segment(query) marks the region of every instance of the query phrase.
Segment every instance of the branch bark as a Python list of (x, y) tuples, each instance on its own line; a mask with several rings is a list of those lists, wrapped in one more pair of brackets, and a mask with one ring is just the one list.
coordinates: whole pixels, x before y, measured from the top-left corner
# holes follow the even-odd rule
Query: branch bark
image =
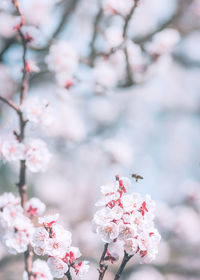
[(68, 270), (65, 274), (68, 280), (72, 280), (72, 275), (71, 277), (70, 269), (68, 269)]
[[(126, 64), (127, 80), (125, 86), (131, 86), (133, 83), (132, 73), (130, 64), (128, 50), (126, 45), (125, 44), (124, 51), (124, 52)], [(140, 0), (135, 0), (134, 4), (132, 8), (129, 13), (125, 19), (123, 30), (123, 37), (124, 41), (126, 41), (128, 28), (129, 24), (130, 21), (137, 7)]]
[[(25, 100), (27, 91), (28, 91), (28, 78), (29, 74), (26, 68), (27, 63), (26, 58), (27, 50), (27, 46), (29, 39), (25, 37), (22, 31), (21, 32), (21, 28), (24, 24), (24, 20), (17, 0), (12, 0), (12, 2), (16, 9), (17, 14), (20, 16), (21, 20), (18, 28), (17, 29), (19, 35), (21, 39), (21, 41), (23, 48), (23, 54), (22, 58), (23, 62), (23, 72), (21, 84), (20, 99), (20, 105), (22, 105)], [(21, 200), (21, 204), (24, 210), (25, 215), (26, 215), (25, 204), (27, 200), (27, 195), (26, 174), (26, 169), (25, 160), (21, 160), (20, 162), (19, 181), (17, 185), (19, 192), (19, 193)], [(24, 253), (25, 269), (27, 272), (28, 276), (28, 280), (33, 280), (32, 270), (32, 266), (33, 252), (31, 245), (29, 245), (27, 251)], [(23, 142), (25, 134), (25, 127), (27, 122), (26, 121), (23, 116), (23, 113), (19, 110), (18, 114), (19, 116), (19, 142)]]
[(5, 98), (1, 96), (0, 95), (0, 100), (16, 111), (18, 114), (19, 112), (19, 110), (17, 106), (12, 100), (8, 100)]
[(132, 255), (128, 255), (124, 250), (124, 256), (121, 264), (115, 276), (114, 280), (116, 280), (120, 279), (121, 275), (124, 270), (125, 267), (128, 262), (133, 256)]
[(106, 271), (108, 267), (109, 266), (105, 264), (105, 257), (108, 247), (109, 244), (107, 242), (104, 246), (104, 249), (100, 259), (99, 266), (99, 280), (102, 280), (104, 277)]

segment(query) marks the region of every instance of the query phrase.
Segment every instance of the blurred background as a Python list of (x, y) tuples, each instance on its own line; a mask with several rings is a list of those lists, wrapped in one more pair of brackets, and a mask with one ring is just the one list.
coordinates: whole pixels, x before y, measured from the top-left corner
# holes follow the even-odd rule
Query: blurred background
[[(97, 264), (103, 248), (102, 242), (91, 230), (91, 220), (96, 209), (94, 205), (100, 194), (100, 186), (110, 182), (114, 179), (115, 174), (130, 177), (132, 173), (138, 173), (145, 178), (136, 183), (133, 179), (133, 190), (144, 194), (149, 193), (157, 202), (157, 224), (162, 236), (158, 257), (152, 265), (138, 265), (133, 258), (121, 279), (128, 280), (200, 280), (200, 106), (200, 0), (141, 0), (129, 22), (126, 32), (126, 38), (123, 37), (124, 24), (127, 18), (127, 3), (122, 11), (109, 8), (113, 1), (87, 0), (67, 0), (61, 1), (49, 0), (19, 0), (22, 11), (29, 25), (34, 26), (33, 35), (34, 39), (29, 48), (28, 57), (36, 62), (41, 71), (31, 74), (28, 96), (44, 97), (48, 100), (53, 112), (53, 125), (40, 129), (29, 124), (25, 135), (44, 138), (52, 155), (48, 172), (28, 175), (28, 187), (29, 195), (38, 197), (47, 204), (47, 213), (61, 212), (60, 220), (73, 233), (73, 244), (79, 247), (85, 258), (91, 261), (91, 268), (88, 280), (97, 279)], [(22, 64), (22, 49), (14, 28), (17, 18), (8, 0), (0, 0), (0, 95), (18, 101)], [(45, 59), (52, 44), (64, 39), (72, 45), (78, 57), (78, 67), (67, 85), (57, 80), (54, 73), (50, 71)], [(23, 271), (23, 255), (11, 256), (1, 247), (0, 252), (0, 278), (8, 280), (20, 279)], [(11, 191), (17, 193), (16, 183), (19, 165), (0, 162), (0, 192)], [(0, 124), (1, 134), (13, 131), (18, 125), (17, 115), (0, 102)], [(118, 264), (111, 265), (104, 280), (113, 279)]]

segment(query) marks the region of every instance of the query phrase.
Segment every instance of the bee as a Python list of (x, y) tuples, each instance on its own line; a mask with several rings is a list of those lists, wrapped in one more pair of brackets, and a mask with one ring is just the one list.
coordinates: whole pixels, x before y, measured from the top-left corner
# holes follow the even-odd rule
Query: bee
[(137, 174), (133, 174), (131, 175), (133, 179), (134, 177), (137, 183), (139, 181), (137, 180), (142, 180), (143, 178), (141, 175)]

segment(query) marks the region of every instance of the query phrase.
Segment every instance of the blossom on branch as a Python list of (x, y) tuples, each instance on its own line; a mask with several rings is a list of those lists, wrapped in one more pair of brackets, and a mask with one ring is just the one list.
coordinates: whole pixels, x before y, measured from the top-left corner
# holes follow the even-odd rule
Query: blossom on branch
[(93, 229), (101, 238), (103, 242), (113, 244), (113, 245), (120, 240), (124, 249), (128, 255), (132, 255), (139, 254), (141, 262), (150, 262), (155, 259), (158, 252), (158, 245), (160, 241), (160, 235), (154, 225), (154, 221), (155, 202), (150, 199), (152, 198), (148, 195), (144, 198), (138, 193), (127, 193), (130, 189), (131, 185), (129, 179), (116, 176), (116, 180), (113, 184), (101, 187), (101, 191), (104, 197), (96, 204), (104, 207), (95, 213), (93, 220)]
[(35, 124), (50, 125), (52, 121), (52, 114), (51, 109), (49, 103), (46, 99), (34, 97), (30, 97), (25, 101), (21, 107), (21, 111), (23, 112), (25, 118), (32, 123)]
[(30, 138), (31, 139), (27, 139), (25, 145), (25, 159), (27, 168), (32, 172), (42, 172), (46, 171), (51, 157), (51, 155), (47, 148), (46, 144), (43, 140)]
[(6, 138), (5, 136), (3, 140), (2, 139), (1, 149), (1, 153), (3, 157), (4, 160), (9, 162), (12, 161), (16, 161), (24, 159), (24, 154), (25, 148), (24, 144), (20, 143), (14, 136), (9, 136)]
[[(53, 276), (52, 276), (48, 266), (46, 262), (39, 259), (37, 259), (37, 260), (33, 262), (32, 272), (34, 280), (53, 280)], [(23, 280), (28, 280), (28, 275), (26, 271), (24, 271), (23, 276)]]
[(65, 41), (58, 41), (57, 43), (53, 44), (50, 48), (49, 53), (46, 58), (46, 62), (48, 66), (49, 69), (57, 74), (66, 74), (66, 76), (73, 74), (76, 69), (78, 65), (78, 58), (76, 53), (74, 49), (69, 42)]
[(43, 214), (45, 210), (46, 207), (44, 203), (40, 201), (41, 200), (35, 197), (34, 197), (32, 198), (28, 201), (26, 202), (25, 207), (25, 208), (27, 212), (30, 216), (31, 217), (35, 216), (39, 216)]
[(4, 193), (0, 198), (0, 233), (1, 239), (3, 243), (8, 249), (9, 253), (14, 254), (25, 252), (27, 250), (27, 246), (30, 244), (34, 231), (34, 227), (29, 218), (24, 215), (24, 211), (20, 204), (20, 200), (19, 197), (15, 197), (12, 193)]
[(79, 276), (80, 274), (80, 279), (88, 270), (88, 262), (78, 262), (81, 254), (78, 248), (71, 246), (71, 233), (65, 230), (62, 226), (57, 223), (58, 215), (51, 216), (47, 216), (43, 218), (39, 218), (39, 222), (44, 226), (37, 228), (33, 237), (32, 244), (34, 248), (35, 253), (39, 255), (48, 255), (48, 260), (47, 262), (51, 271), (52, 275), (57, 278), (62, 278), (67, 272), (70, 267), (74, 269), (75, 273)]

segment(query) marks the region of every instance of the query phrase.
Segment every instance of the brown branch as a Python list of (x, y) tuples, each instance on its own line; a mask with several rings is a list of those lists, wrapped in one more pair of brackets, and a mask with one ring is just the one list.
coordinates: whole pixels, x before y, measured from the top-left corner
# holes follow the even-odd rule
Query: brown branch
[(72, 280), (72, 277), (70, 271), (70, 267), (67, 272), (65, 274), (68, 280)]
[(16, 9), (17, 14), (20, 16), (20, 22), (18, 26), (16, 28), (19, 35), (21, 39), (21, 41), (23, 48), (23, 75), (21, 84), (20, 99), (20, 105), (22, 105), (25, 99), (27, 91), (28, 91), (28, 78), (29, 74), (27, 70), (26, 64), (27, 64), (26, 58), (27, 50), (27, 45), (30, 40), (30, 38), (23, 34), (22, 30), (21, 29), (25, 22), (19, 6), (18, 1), (19, 0), (12, 0), (12, 2)]
[(17, 112), (18, 113), (19, 113), (19, 109), (15, 103), (11, 100), (7, 100), (7, 99), (1, 96), (0, 97), (1, 102), (2, 101)]
[(1, 49), (0, 56), (0, 61), (4, 60), (3, 59), (3, 57), (7, 50), (9, 49), (12, 44), (16, 43), (16, 39), (14, 38), (10, 38), (12, 39), (5, 40), (3, 48)]
[(145, 35), (140, 37), (136, 37), (132, 39), (134, 43), (141, 45), (142, 45), (148, 41), (151, 41), (153, 36), (157, 33), (165, 29), (166, 28), (177, 18), (178, 14), (177, 11), (173, 16), (166, 21), (164, 22), (154, 30), (151, 32)]
[(94, 63), (94, 59), (96, 55), (95, 52), (96, 52), (95, 49), (95, 44), (98, 32), (98, 25), (100, 21), (103, 14), (103, 12), (102, 5), (101, 5), (97, 14), (94, 21), (94, 29), (92, 38), (91, 42), (90, 46), (91, 45), (90, 59), (90, 63), (92, 67)]
[(67, 1), (66, 2), (64, 1), (65, 6), (63, 8), (64, 11), (60, 21), (47, 43), (46, 46), (40, 48), (32, 47), (30, 48), (36, 51), (48, 51), (48, 50), (51, 45), (53, 41), (60, 33), (63, 29), (67, 21), (67, 20), (72, 13), (79, 1), (80, 0), (71, 0), (71, 2)]
[(104, 277), (106, 271), (108, 267), (109, 266), (105, 264), (105, 257), (108, 247), (109, 244), (107, 243), (105, 243), (103, 252), (100, 259), (99, 264), (99, 270), (98, 268), (99, 272), (99, 280), (102, 280)]
[(168, 27), (172, 25), (173, 26), (174, 26), (176, 22), (180, 19), (185, 11), (187, 11), (188, 7), (191, 5), (193, 0), (191, 1), (185, 1), (179, 0), (178, 3), (176, 10), (172, 16), (168, 19), (160, 24), (157, 28), (150, 32), (145, 35), (136, 37), (132, 39), (134, 43), (135, 43), (141, 46), (142, 47), (146, 42), (151, 41), (154, 35)]
[[(123, 34), (122, 34), (124, 41), (126, 40), (127, 36), (128, 27), (131, 19), (137, 7), (140, 0), (135, 0), (134, 4), (132, 8), (129, 13), (125, 19), (123, 30)], [(127, 80), (125, 84), (127, 86), (131, 86), (133, 83), (132, 73), (130, 64), (129, 60), (129, 56), (127, 48), (127, 46), (125, 46), (124, 51), (125, 58), (126, 64)]]
[(125, 267), (128, 262), (133, 256), (134, 255), (128, 255), (124, 250), (124, 256), (120, 266), (115, 276), (114, 280), (116, 280), (120, 279), (121, 275), (122, 274)]
[(135, 0), (134, 4), (130, 11), (128, 15), (126, 16), (124, 25), (123, 30), (123, 35), (122, 35), (124, 39), (126, 39), (128, 27), (130, 21), (135, 11), (135, 10), (137, 7), (140, 0)]
[[(21, 83), (20, 100), (20, 106), (25, 101), (26, 95), (28, 88), (28, 78), (29, 74), (27, 70), (27, 63), (26, 59), (27, 49), (27, 45), (30, 40), (29, 36), (24, 35), (21, 29), (21, 28), (24, 24), (24, 19), (22, 14), (17, 0), (12, 0), (12, 2), (16, 9), (17, 13), (20, 17), (20, 22), (18, 26), (16, 28), (21, 39), (21, 41), (23, 48), (23, 54), (22, 58), (23, 62), (23, 74)], [(20, 162), (19, 183), (17, 184), (21, 200), (21, 204), (24, 210), (25, 215), (26, 214), (25, 205), (25, 204), (27, 200), (27, 195), (26, 174), (26, 169), (25, 160), (21, 160)], [(33, 280), (32, 270), (33, 252), (31, 245), (29, 245), (26, 252), (24, 253), (25, 269), (28, 275), (28, 280)], [(19, 137), (19, 142), (23, 142), (25, 133), (26, 120), (24, 120), (23, 115), (24, 114), (20, 111), (18, 112), (19, 118), (19, 126), (20, 130)]]

